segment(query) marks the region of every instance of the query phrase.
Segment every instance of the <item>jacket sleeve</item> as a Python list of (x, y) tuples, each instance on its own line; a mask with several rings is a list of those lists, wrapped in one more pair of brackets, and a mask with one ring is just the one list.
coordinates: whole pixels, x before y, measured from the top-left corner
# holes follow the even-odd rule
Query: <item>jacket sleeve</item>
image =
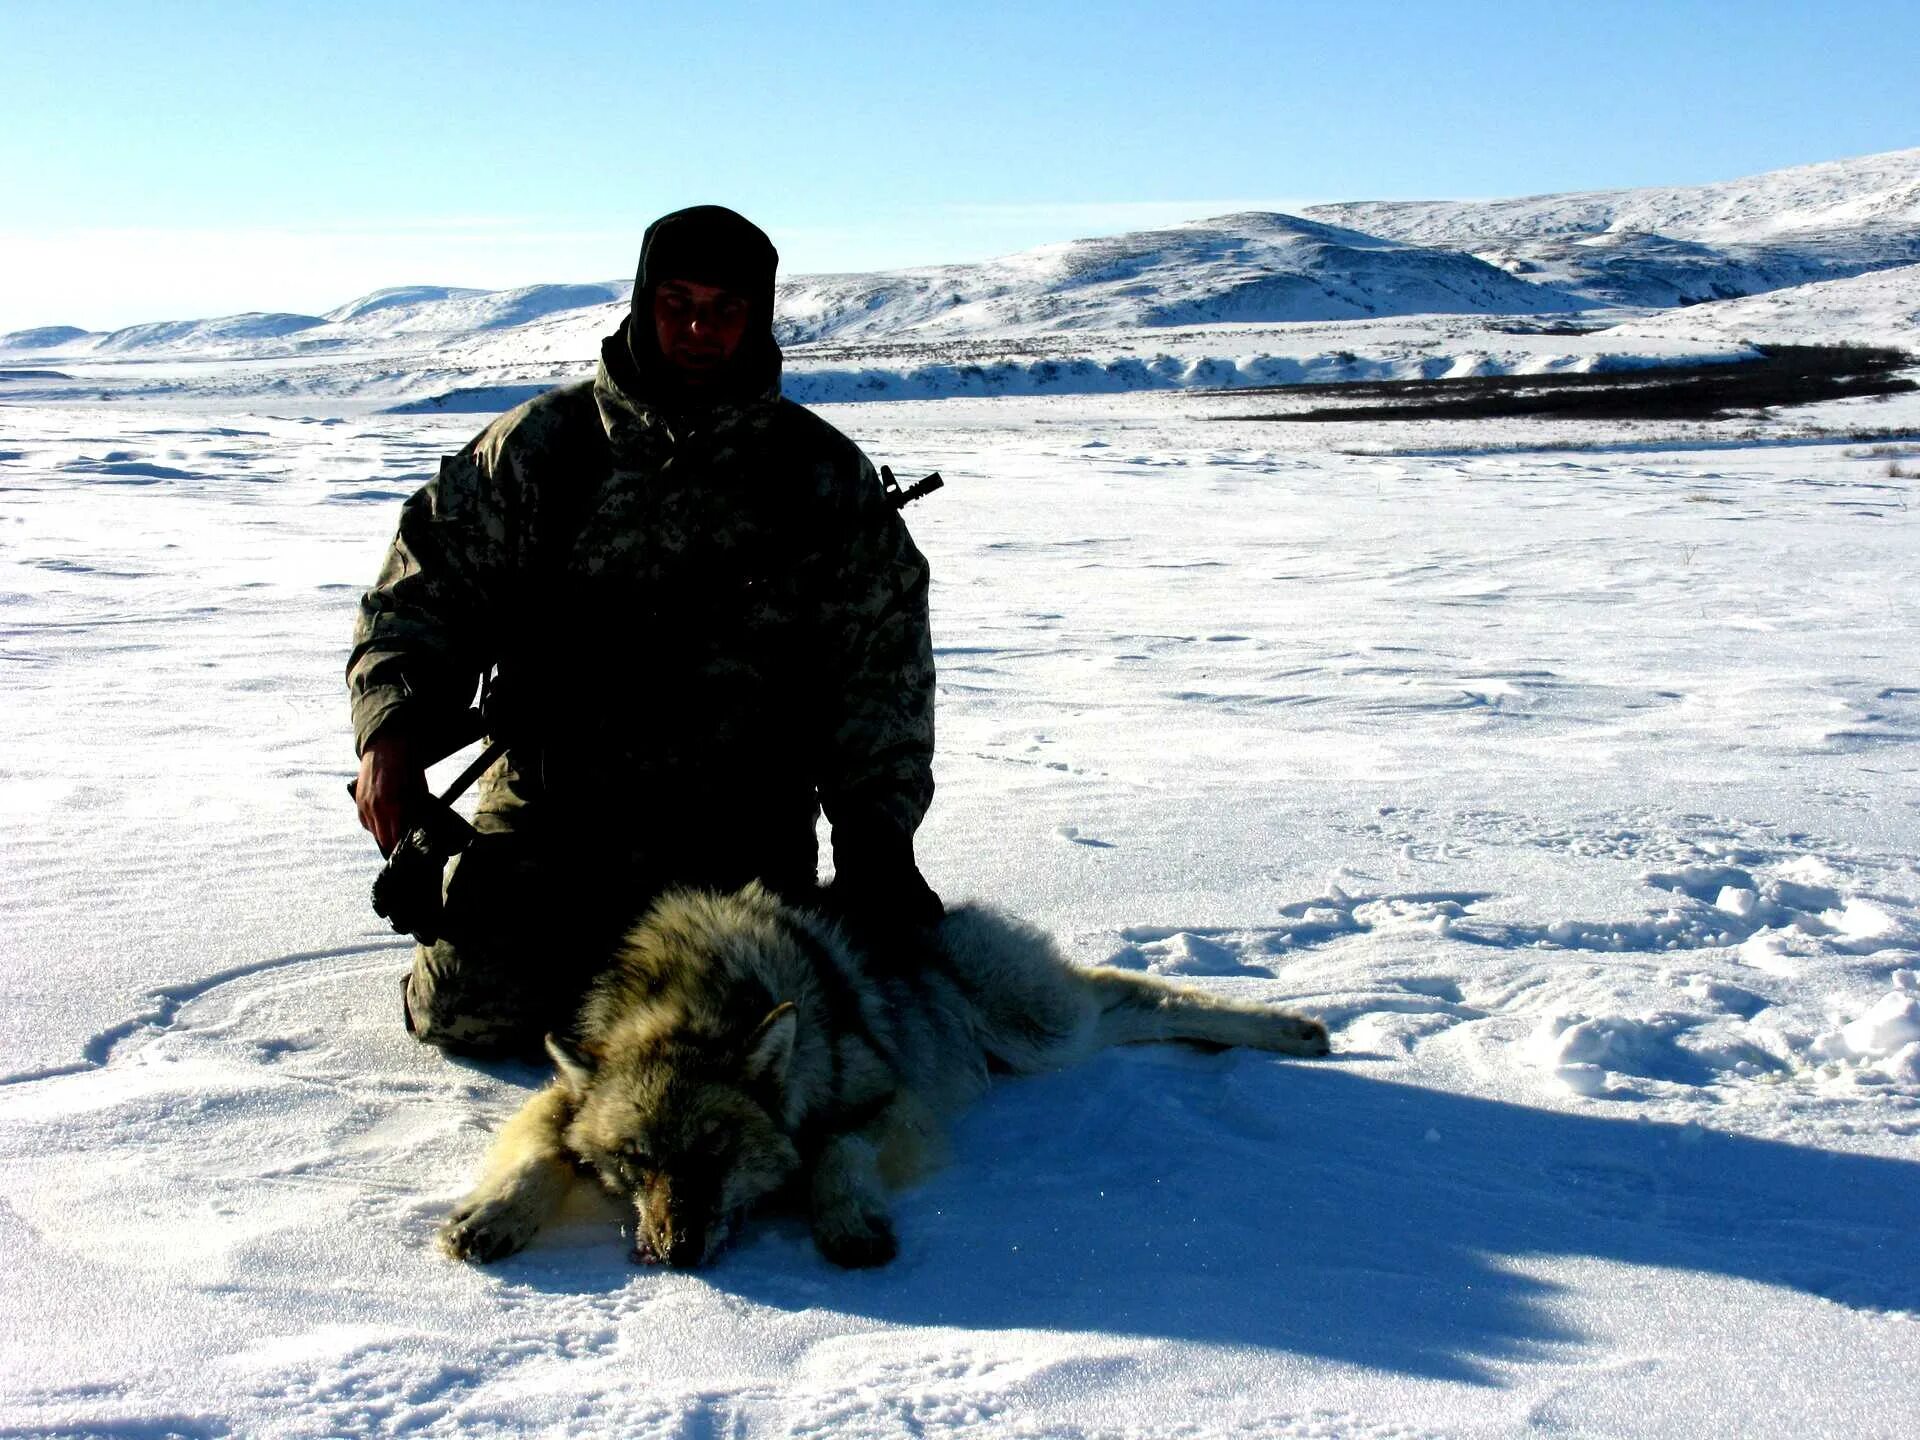
[(511, 463), (490, 440), (491, 429), (458, 453), (444, 458), (436, 477), (403, 504), (398, 528), (375, 585), (361, 597), (347, 669), (356, 751), (363, 751), (375, 733), (390, 726), (425, 735), (454, 722), (470, 705), (480, 676), (496, 659), (505, 577), (511, 573), (514, 502)]
[(853, 866), (912, 864), (911, 840), (932, 799), (935, 677), (929, 619), (929, 568), (869, 463), (861, 456), (858, 479), (837, 545), (831, 547), (824, 620), (825, 677), (823, 755), (817, 784), (823, 808), (832, 826), (836, 870), (845, 875)]

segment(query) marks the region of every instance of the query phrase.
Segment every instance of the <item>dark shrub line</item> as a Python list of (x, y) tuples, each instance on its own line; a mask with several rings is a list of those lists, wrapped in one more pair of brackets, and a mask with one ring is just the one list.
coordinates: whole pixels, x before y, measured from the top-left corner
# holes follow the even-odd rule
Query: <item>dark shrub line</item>
[(1556, 419), (1725, 419), (1733, 412), (1911, 391), (1920, 385), (1894, 372), (1913, 366), (1915, 359), (1902, 350), (1855, 345), (1809, 346), (1760, 346), (1761, 359), (1678, 368), (1321, 384), (1231, 391), (1236, 398), (1255, 393), (1290, 398), (1335, 398), (1352, 403), (1293, 411), (1207, 417), (1220, 420), (1306, 422), (1529, 417)]

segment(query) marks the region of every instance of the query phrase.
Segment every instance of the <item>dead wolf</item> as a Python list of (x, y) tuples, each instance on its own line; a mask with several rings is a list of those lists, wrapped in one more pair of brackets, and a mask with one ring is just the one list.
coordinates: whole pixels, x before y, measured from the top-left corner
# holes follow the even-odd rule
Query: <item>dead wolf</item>
[(1148, 975), (1071, 965), (1040, 931), (980, 905), (955, 907), (938, 926), (936, 952), (890, 968), (856, 952), (837, 925), (754, 884), (730, 894), (679, 890), (660, 899), (630, 933), (584, 1003), (573, 1037), (546, 1041), (559, 1074), (500, 1131), (477, 1185), (439, 1230), (440, 1245), (451, 1257), (485, 1263), (521, 1249), (561, 1201), (577, 1169), (589, 1171), (634, 1214), (634, 1260), (690, 1268), (711, 1259), (758, 1202), (784, 1191), (806, 1204), (817, 1246), (830, 1261), (849, 1267), (883, 1265), (897, 1253), (887, 1193), (940, 1163), (943, 1122), (985, 1090), (991, 1070), (1030, 1073), (1066, 1066), (1109, 1044), (1173, 1040), (1316, 1057), (1330, 1050), (1321, 1022), (1274, 1007), (1226, 1001)]

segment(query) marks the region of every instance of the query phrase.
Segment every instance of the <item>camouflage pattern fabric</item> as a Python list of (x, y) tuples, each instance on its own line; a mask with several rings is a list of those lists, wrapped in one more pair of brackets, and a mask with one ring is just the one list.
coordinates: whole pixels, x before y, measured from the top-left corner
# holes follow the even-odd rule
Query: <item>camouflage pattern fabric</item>
[(542, 823), (543, 808), (526, 802), (519, 778), (503, 760), (480, 781), (474, 842), (448, 866), (443, 891), (442, 938), (432, 945), (417, 945), (403, 992), (407, 1028), (417, 1039), (457, 1053), (502, 1056), (539, 1054), (544, 1033), (566, 1031), (579, 996), (647, 896), (633, 893), (644, 881), (617, 873), (623, 860), (572, 844)]
[[(513, 866), (598, 871), (586, 856), (616, 854), (634, 914), (660, 883), (734, 885), (756, 876), (789, 893), (814, 881), (814, 817), (825, 808), (839, 860), (911, 838), (932, 798), (933, 680), (925, 563), (864, 455), (833, 428), (770, 389), (745, 400), (676, 416), (645, 402), (619, 336), (609, 338), (595, 380), (546, 393), (493, 422), (408, 501), (376, 586), (362, 598), (347, 674), (358, 749), (388, 725), (428, 734), (467, 708), (482, 674), (496, 663), (512, 747), (501, 778), (481, 795), (482, 814), (507, 802), (539, 807), (543, 840), (513, 843)], [(459, 892), (478, 890), (472, 870), (496, 863), (464, 856), (447, 882), (451, 922)], [(456, 970), (446, 956), (425, 955), (415, 970), (440, 994)], [(509, 875), (501, 884), (516, 898), (529, 892)]]

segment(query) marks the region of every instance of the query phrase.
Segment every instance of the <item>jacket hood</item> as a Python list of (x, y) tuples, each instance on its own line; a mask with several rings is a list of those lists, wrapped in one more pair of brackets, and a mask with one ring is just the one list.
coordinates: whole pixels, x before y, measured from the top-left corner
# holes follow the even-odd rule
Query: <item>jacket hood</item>
[(778, 255), (768, 236), (739, 213), (718, 205), (702, 205), (675, 211), (654, 221), (645, 232), (634, 289), (634, 309), (649, 314), (653, 289), (665, 279), (683, 279), (719, 286), (742, 296), (754, 306), (755, 318), (770, 329)]
[[(633, 373), (617, 377), (638, 398), (674, 413), (687, 414), (718, 405), (738, 405), (778, 385), (781, 355), (772, 331), (777, 252), (766, 234), (738, 213), (721, 206), (703, 205), (672, 212), (650, 224), (643, 239), (630, 310), (621, 330)], [(653, 324), (653, 296), (660, 283), (673, 278), (720, 286), (746, 298), (752, 308), (740, 346), (723, 371), (704, 384), (693, 387), (659, 352)]]

